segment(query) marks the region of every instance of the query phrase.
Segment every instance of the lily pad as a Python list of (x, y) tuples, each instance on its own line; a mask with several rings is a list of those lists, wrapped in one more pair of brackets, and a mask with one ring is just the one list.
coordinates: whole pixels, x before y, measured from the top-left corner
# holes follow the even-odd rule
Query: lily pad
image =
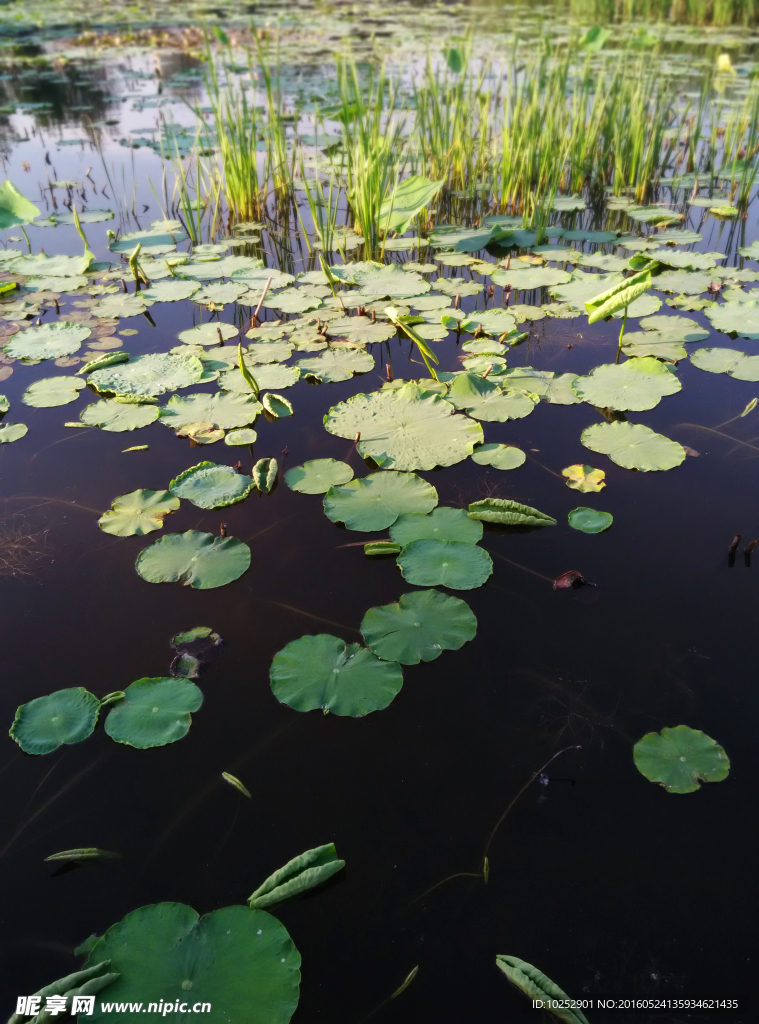
[(264, 300), (264, 307), (278, 310), (284, 313), (300, 313), (321, 308), (324, 304), (320, 298), (295, 289), (288, 289), (281, 292), (275, 293)]
[(191, 713), (199, 709), (203, 700), (203, 694), (196, 685), (188, 680), (169, 677), (141, 678), (130, 684), (124, 692), (124, 697), (113, 705), (105, 721), (104, 730), (115, 741), (140, 749), (146, 749), (166, 745), (177, 741), (186, 735), (191, 725)]
[(236, 336), (239, 332), (238, 328), (231, 324), (213, 320), (180, 332), (178, 336), (179, 340), (186, 344), (201, 345), (207, 346), (220, 344), (220, 334), (222, 340), (226, 341)]
[(168, 228), (159, 221), (149, 229), (141, 230), (121, 235), (119, 239), (112, 241), (109, 247), (111, 251), (131, 254), (139, 243), (141, 247), (141, 254), (150, 255), (158, 255), (173, 251), (179, 242), (186, 240), (188, 236), (182, 228), (172, 226)]
[(477, 620), (466, 602), (431, 589), (402, 595), (398, 602), (369, 609), (362, 620), (361, 631), (365, 644), (382, 660), (399, 662), (404, 665), (413, 665), (434, 660), (445, 650), (457, 650), (476, 635)]
[(209, 509), (227, 507), (245, 499), (253, 488), (253, 478), (239, 473), (232, 467), (205, 461), (184, 471), (169, 483), (169, 490), (180, 498), (184, 498), (200, 508)]
[(69, 745), (81, 742), (93, 732), (99, 716), (100, 702), (93, 694), (81, 687), (59, 690), (49, 695), (34, 699), (18, 708), (9, 734), (27, 754), (41, 755), (52, 752), (62, 745)]
[(681, 464), (686, 456), (684, 448), (679, 444), (641, 424), (615, 421), (611, 423), (597, 423), (585, 429), (581, 436), (581, 443), (589, 449), (609, 456), (613, 462), (625, 468), (638, 470), (644, 472), (669, 470)]
[(90, 404), (83, 409), (80, 415), (80, 420), (88, 425), (97, 427), (112, 432), (122, 432), (134, 430), (151, 424), (159, 418), (159, 409), (157, 405), (147, 404), (122, 403), (115, 399), (107, 399)]
[(605, 479), (605, 472), (584, 464), (576, 464), (562, 469), (562, 474), (566, 479), (567, 486), (583, 493), (599, 492), (606, 486)]
[(65, 321), (57, 321), (30, 328), (16, 335), (4, 348), (4, 352), (13, 358), (36, 360), (53, 359), (72, 354), (80, 350), (81, 342), (92, 335), (90, 328), (82, 325)]
[(703, 732), (683, 725), (672, 728), (663, 728), (661, 733), (651, 732), (642, 737), (632, 749), (636, 767), (648, 780), (662, 785), (669, 793), (683, 794), (698, 791), (701, 782), (723, 781), (729, 774), (730, 762), (724, 749)]
[(152, 303), (151, 300), (143, 298), (143, 293), (122, 294), (107, 295), (103, 296), (98, 303), (90, 308), (91, 315), (111, 319), (127, 318), (143, 314)]
[(350, 379), (354, 374), (368, 372), (374, 368), (374, 357), (365, 351), (346, 349), (329, 349), (316, 357), (299, 360), (298, 364), (302, 374), (309, 374), (324, 382), (337, 382)]
[(596, 534), (606, 530), (613, 524), (613, 516), (609, 513), (586, 507), (579, 507), (570, 511), (568, 515), (568, 523), (570, 527), (584, 533), (591, 534)]
[(426, 539), (476, 544), (482, 539), (483, 529), (481, 523), (471, 520), (463, 509), (442, 506), (435, 508), (429, 514), (410, 513), (399, 516), (390, 529), (391, 540), (403, 547), (417, 540)]
[(331, 459), (310, 460), (301, 466), (294, 467), (287, 471), (284, 478), (287, 485), (291, 490), (307, 494), (324, 494), (333, 486), (344, 484), (353, 479), (354, 473), (352, 468), (347, 463)]
[[(286, 388), (295, 384), (300, 378), (300, 368), (274, 364), (269, 364), (255, 365), (251, 372), (260, 390), (274, 390)], [(251, 389), (238, 370), (231, 370), (221, 375), (219, 379), (219, 386), (226, 391), (248, 395), (252, 394)]]
[(420, 538), (406, 545), (396, 561), (406, 582), (419, 586), (445, 586), (451, 589), (460, 590), (474, 589), (483, 585), (492, 573), (492, 560), (488, 552), (476, 545), (457, 541), (444, 541)]
[(593, 369), (589, 375), (576, 377), (572, 384), (572, 388), (578, 396), (593, 406), (623, 411), (639, 411), (654, 408), (664, 396), (675, 394), (681, 390), (681, 382), (666, 365), (653, 356), (631, 358), (621, 364), (604, 364)]
[[(197, 1001), (208, 1003), (229, 1020), (245, 1020), (246, 1024), (288, 1024), (298, 1004), (301, 958), (283, 924), (264, 910), (252, 910), (245, 906), (230, 906), (200, 917), (191, 907), (177, 903), (162, 903), (138, 908), (108, 930), (93, 946), (88, 963), (110, 962), (110, 969), (120, 975), (108, 990), (115, 999), (148, 1005), (150, 1001), (193, 1005)], [(108, 1022), (109, 1014), (98, 997), (92, 1021)], [(120, 1014), (125, 1024), (138, 1024), (142, 1016), (127, 1012)], [(185, 1014), (180, 1011), (167, 1017), (177, 1023)]]
[(488, 498), (469, 504), (468, 514), (470, 518), (501, 525), (514, 526), (539, 526), (556, 525), (556, 520), (534, 508), (509, 499)]
[(75, 401), (79, 396), (79, 391), (86, 386), (85, 381), (77, 377), (60, 376), (51, 378), (44, 378), (33, 383), (23, 394), (21, 399), (26, 405), (37, 408), (44, 408), (61, 406)]
[(339, 716), (360, 717), (387, 707), (399, 692), (403, 682), (402, 668), (397, 662), (381, 660), (368, 649), (356, 644), (348, 644), (336, 637), (325, 634), (304, 636), (288, 644), (273, 657), (270, 673), (271, 689), (277, 699), (298, 711), (322, 710)]
[(327, 331), (331, 337), (341, 337), (358, 345), (365, 345), (377, 343), (388, 340), (396, 334), (396, 327), (389, 323), (378, 321), (373, 322), (369, 317), (364, 316), (339, 317), (329, 322)]
[(257, 432), (250, 428), (240, 428), (229, 431), (224, 438), (225, 444), (232, 446), (240, 446), (251, 445), (257, 440)]
[(154, 491), (143, 489), (139, 489), (114, 499), (111, 510), (107, 511), (98, 521), (99, 528), (109, 534), (122, 537), (137, 535), (141, 536), (163, 528), (165, 515), (179, 508), (180, 504), (179, 498), (175, 497), (165, 490)]
[(353, 440), (360, 433), (357, 449), (362, 457), (369, 457), (385, 468), (405, 471), (433, 469), (437, 466), (451, 466), (471, 455), (474, 447), (484, 439), (481, 426), (470, 419), (454, 413), (452, 406), (438, 394), (433, 394), (414, 384), (405, 384), (397, 389), (357, 395), (331, 408), (325, 417), (324, 424), (328, 432)]
[(595, 274), (587, 273), (578, 270), (573, 273), (568, 283), (557, 285), (551, 288), (551, 294), (557, 299), (571, 307), (585, 313), (585, 302), (593, 298), (597, 295), (617, 284), (623, 279), (621, 274)]
[(197, 589), (213, 589), (227, 584), (237, 579), (249, 568), (251, 555), (249, 546), (238, 539), (229, 537), (216, 537), (211, 534), (191, 530), (181, 534), (168, 534), (141, 551), (136, 563), (137, 572), (144, 579), (152, 583), (179, 582)]
[(60, 287), (65, 288), (65, 278), (78, 276), (86, 273), (94, 257), (92, 253), (88, 251), (85, 255), (78, 257), (62, 255), (48, 256), (44, 253), (23, 256), (8, 263), (6, 267), (11, 273), (39, 277), (53, 277), (61, 279)]
[(244, 356), (245, 365), (265, 364), (269, 363), (284, 362), (292, 355), (293, 347), (289, 343), (274, 341), (250, 345), (247, 352)]
[(741, 380), (754, 382), (759, 381), (759, 355), (748, 355), (742, 351), (722, 348), (700, 348), (691, 357), (691, 364), (703, 370), (715, 373), (725, 373), (732, 377)]
[(753, 300), (738, 302), (728, 302), (711, 306), (705, 310), (705, 314), (715, 328), (724, 332), (755, 340), (759, 338), (759, 301)]
[(192, 423), (203, 422), (211, 423), (216, 429), (231, 429), (243, 427), (253, 423), (262, 409), (261, 404), (250, 394), (219, 393), (215, 394), (198, 393), (184, 396), (173, 395), (160, 411), (161, 422), (172, 429), (177, 430)]
[(247, 285), (242, 282), (217, 282), (206, 286), (192, 295), (193, 302), (208, 306), (222, 306), (227, 303), (234, 303), (247, 293)]
[(480, 465), (487, 465), (500, 470), (511, 470), (520, 467), (526, 460), (526, 454), (518, 447), (492, 443), (479, 446), (472, 455), (472, 461)]
[(427, 513), (437, 505), (438, 498), (436, 489), (415, 474), (392, 471), (373, 473), (365, 478), (351, 480), (343, 485), (333, 486), (325, 493), (324, 506), (326, 515), (334, 522), (342, 522), (349, 529), (365, 532), (381, 530), (391, 526), (399, 516), (405, 513)]
[(677, 294), (696, 295), (700, 294), (708, 289), (712, 279), (707, 273), (684, 270), (670, 270), (657, 275), (653, 280), (652, 284), (658, 290)]
[(194, 355), (172, 355), (168, 353), (160, 353), (141, 356), (127, 363), (122, 363), (92, 372), (89, 377), (89, 383), (102, 393), (154, 397), (176, 389), (188, 387), (200, 381), (204, 374), (203, 363)]
[(27, 434), (28, 430), (27, 425), (20, 423), (16, 424), (5, 422), (0, 425), (0, 444), (5, 443), (10, 443), (22, 438)]
[(494, 285), (509, 286), (515, 291), (533, 290), (567, 284), (571, 279), (571, 275), (567, 272), (558, 268), (540, 267), (530, 267), (523, 269), (512, 265), (509, 270), (500, 270), (493, 273), (491, 279)]
[(155, 302), (168, 302), (185, 300), (189, 298), (199, 290), (200, 286), (197, 282), (178, 280), (164, 280), (156, 283), (141, 293), (142, 297)]

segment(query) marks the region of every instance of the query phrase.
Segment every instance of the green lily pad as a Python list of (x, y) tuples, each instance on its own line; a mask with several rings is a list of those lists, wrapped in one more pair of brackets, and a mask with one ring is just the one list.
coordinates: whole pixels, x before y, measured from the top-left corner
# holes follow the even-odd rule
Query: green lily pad
[(436, 290), (444, 293), (452, 297), (455, 296), (463, 297), (479, 295), (483, 289), (483, 284), (475, 281), (467, 281), (460, 277), (452, 277), (448, 278), (438, 278), (434, 283)]
[(147, 404), (122, 403), (115, 399), (107, 399), (90, 404), (83, 409), (80, 415), (80, 420), (88, 425), (97, 427), (112, 432), (122, 432), (134, 430), (151, 424), (159, 418), (159, 409), (157, 405)]
[(304, 636), (288, 644), (273, 657), (270, 673), (271, 688), (277, 700), (299, 711), (323, 710), (340, 716), (361, 717), (372, 712), (386, 708), (400, 691), (403, 681), (401, 665), (392, 661), (383, 661), (368, 649), (356, 644), (348, 645), (334, 636), (320, 634)]
[(374, 356), (364, 351), (345, 349), (329, 349), (316, 357), (299, 360), (298, 364), (302, 374), (309, 374), (324, 382), (337, 382), (350, 379), (354, 374), (368, 372), (374, 368)]
[(698, 791), (701, 782), (723, 781), (729, 774), (730, 762), (724, 749), (703, 732), (683, 725), (672, 728), (663, 728), (661, 733), (651, 732), (642, 737), (632, 749), (636, 767), (648, 780), (662, 785), (669, 793), (683, 794)]
[(664, 265), (679, 269), (709, 270), (715, 267), (715, 260), (706, 254), (694, 251), (686, 251), (666, 248), (648, 251), (645, 256)]
[(57, 321), (30, 328), (17, 334), (4, 348), (5, 353), (14, 358), (34, 360), (54, 359), (73, 354), (79, 350), (82, 342), (91, 335), (91, 328), (65, 321)]
[(683, 219), (682, 215), (675, 212), (665, 207), (657, 206), (646, 206), (630, 209), (626, 212), (631, 219), (642, 223), (660, 225), (674, 223)]
[(648, 316), (639, 322), (640, 328), (646, 331), (657, 332), (668, 335), (677, 340), (686, 343), (703, 340), (709, 336), (709, 332), (703, 328), (693, 319), (679, 315), (660, 315), (658, 316)]
[(153, 302), (168, 302), (185, 300), (191, 297), (199, 290), (200, 286), (197, 282), (178, 280), (164, 280), (153, 284), (141, 293), (142, 297)]
[(6, 267), (11, 273), (39, 277), (53, 277), (61, 279), (60, 287), (65, 288), (65, 278), (74, 277), (85, 274), (94, 258), (93, 254), (91, 252), (79, 257), (62, 255), (48, 256), (44, 253), (23, 256), (8, 263)]
[(670, 270), (657, 275), (653, 280), (653, 286), (658, 290), (677, 294), (698, 295), (709, 289), (712, 278), (708, 273), (684, 270)]
[(203, 694), (196, 685), (188, 680), (170, 677), (141, 678), (130, 684), (124, 692), (124, 697), (113, 705), (104, 723), (105, 732), (115, 741), (140, 749), (146, 749), (166, 745), (177, 741), (186, 735), (191, 725), (191, 713), (199, 709), (203, 701)]
[(468, 228), (453, 224), (443, 225), (437, 224), (429, 237), (430, 245), (455, 251), (469, 253), (478, 251), (486, 246), (491, 240), (493, 236), (493, 226), (485, 226), (481, 228)]
[(578, 262), (579, 266), (594, 268), (603, 271), (620, 272), (628, 269), (629, 265), (627, 260), (616, 255), (599, 252), (582, 254)]
[(160, 421), (171, 429), (178, 430), (191, 423), (210, 422), (217, 429), (236, 429), (254, 423), (262, 408), (261, 403), (250, 394), (219, 393), (215, 394), (198, 393), (185, 396), (174, 395), (160, 411)]
[(613, 516), (609, 513), (586, 507), (579, 507), (570, 511), (568, 515), (568, 525), (574, 529), (589, 534), (596, 534), (606, 530), (613, 524)]
[(588, 376), (577, 376), (571, 386), (578, 396), (593, 406), (623, 411), (638, 411), (652, 409), (660, 402), (662, 397), (674, 394), (681, 390), (681, 382), (667, 366), (653, 356), (631, 358), (621, 364), (604, 364), (593, 369)]
[[(245, 906), (230, 906), (200, 917), (191, 907), (177, 903), (162, 903), (138, 908), (109, 929), (93, 946), (88, 963), (92, 965), (106, 961), (119, 978), (110, 985), (108, 995), (120, 1001), (156, 1005), (162, 1000), (191, 1006), (202, 1001), (220, 1009), (209, 1015), (254, 1024), (288, 1024), (298, 1004), (301, 958), (283, 924), (264, 910), (252, 910)], [(139, 1024), (144, 1014), (126, 1011), (120, 1014), (123, 1024)], [(103, 1004), (98, 997), (92, 1021), (107, 1022), (110, 1014), (102, 1009)], [(187, 1015), (180, 1010), (162, 1018), (175, 1024)]]
[(406, 545), (397, 559), (402, 575), (407, 582), (417, 586), (445, 586), (451, 589), (460, 590), (474, 589), (483, 585), (492, 573), (492, 560), (488, 552), (474, 544), (455, 541), (444, 541), (420, 538)]
[(214, 320), (199, 325), (193, 328), (180, 332), (178, 336), (179, 340), (186, 344), (201, 345), (207, 346), (220, 344), (219, 334), (224, 342), (239, 334), (238, 328), (231, 324)]
[(437, 505), (438, 498), (436, 489), (415, 474), (398, 472), (390, 470), (372, 474), (364, 478), (351, 480), (343, 485), (332, 485), (325, 495), (324, 502), (325, 513), (332, 522), (342, 522), (349, 529), (365, 532), (381, 530), (391, 526), (399, 516), (405, 513), (427, 513)]
[(159, 539), (141, 552), (136, 563), (137, 572), (144, 579), (152, 583), (179, 582), (197, 589), (213, 589), (227, 584), (237, 579), (249, 568), (251, 555), (249, 546), (238, 539), (229, 537), (216, 537), (211, 534), (191, 530), (181, 534), (169, 534)]
[(474, 311), (466, 315), (465, 322), (467, 331), (474, 331), (479, 327), (489, 335), (498, 336), (511, 332), (515, 329), (517, 320), (513, 313), (513, 306), (509, 310), (495, 309), (483, 311)]
[(470, 519), (464, 510), (444, 506), (437, 507), (427, 514), (409, 513), (400, 516), (389, 530), (392, 541), (404, 547), (416, 540), (427, 539), (477, 544), (482, 539), (483, 529), (481, 524)]
[[(300, 378), (300, 367), (283, 366), (275, 362), (274, 364), (256, 364), (251, 370), (260, 390), (275, 390), (287, 388), (295, 384)], [(222, 374), (219, 379), (219, 386), (225, 391), (249, 395), (253, 392), (239, 371), (235, 369)]]
[(93, 694), (81, 687), (59, 690), (49, 695), (34, 699), (18, 708), (9, 734), (27, 754), (41, 755), (52, 752), (62, 745), (69, 745), (81, 742), (93, 732), (99, 716), (100, 702)]
[(692, 354), (690, 363), (703, 370), (715, 373), (725, 373), (732, 377), (741, 380), (754, 382), (759, 381), (759, 355), (749, 355), (737, 350), (721, 348), (701, 348)]
[(633, 357), (637, 358), (649, 356), (666, 361), (678, 361), (687, 357), (687, 353), (683, 345), (674, 334), (656, 331), (638, 331), (625, 334), (622, 349), (623, 353), (629, 358)]
[(175, 497), (165, 490), (154, 491), (143, 489), (139, 489), (114, 499), (111, 510), (107, 511), (98, 521), (99, 528), (109, 534), (123, 537), (137, 535), (141, 536), (163, 528), (165, 515), (179, 508), (180, 504), (179, 498)]
[(388, 340), (396, 334), (396, 327), (389, 323), (378, 321), (372, 322), (370, 318), (365, 316), (354, 316), (352, 317), (340, 317), (330, 321), (327, 329), (331, 338), (340, 337), (359, 345), (365, 345), (377, 343)]
[(494, 393), (486, 395), (479, 401), (471, 405), (467, 409), (468, 414), (475, 419), (487, 422), (505, 422), (522, 418), (528, 415), (534, 410), (536, 403), (535, 399), (524, 393), (512, 392), (504, 393), (499, 389)]
[(236, 446), (252, 445), (257, 439), (257, 432), (251, 428), (239, 428), (227, 432), (224, 438), (225, 445)]
[(624, 468), (635, 469), (644, 472), (669, 470), (681, 464), (686, 456), (684, 448), (679, 444), (641, 424), (615, 421), (611, 423), (597, 423), (585, 429), (581, 436), (581, 443), (589, 449), (609, 456), (612, 461)]
[(514, 446), (493, 443), (480, 445), (472, 454), (472, 461), (479, 465), (486, 465), (501, 470), (513, 470), (523, 465), (526, 460), (526, 455), (522, 450)]
[(168, 353), (160, 353), (141, 356), (128, 362), (93, 371), (89, 377), (89, 383), (102, 393), (154, 397), (176, 389), (188, 387), (200, 381), (204, 374), (203, 363), (194, 355), (172, 355)]
[(193, 302), (203, 305), (214, 305), (218, 306), (235, 302), (247, 293), (247, 285), (242, 282), (235, 281), (222, 283), (217, 282), (206, 286), (192, 296)]
[(431, 661), (439, 657), (443, 650), (457, 650), (476, 635), (477, 620), (466, 602), (431, 589), (402, 595), (398, 602), (369, 609), (362, 620), (361, 631), (365, 643), (376, 655), (384, 660), (409, 665)]
[(284, 478), (287, 485), (291, 490), (307, 494), (324, 494), (333, 486), (345, 484), (352, 480), (354, 475), (353, 469), (346, 463), (329, 458), (308, 461), (301, 466), (294, 467), (287, 471)]
[(470, 518), (501, 525), (514, 526), (539, 526), (556, 525), (556, 520), (534, 508), (530, 507), (509, 499), (488, 498), (469, 504), (468, 514)]
[(143, 293), (137, 293), (129, 294), (122, 293), (103, 296), (95, 306), (90, 307), (90, 313), (94, 316), (109, 319), (122, 319), (143, 314), (152, 303), (151, 300), (143, 298)]
[(571, 279), (571, 275), (564, 270), (542, 266), (528, 267), (524, 268), (513, 266), (506, 270), (500, 270), (493, 273), (491, 279), (494, 285), (509, 286), (516, 292), (557, 286), (567, 284)]
[(759, 338), (759, 301), (753, 300), (738, 302), (727, 302), (723, 304), (716, 304), (705, 310), (705, 314), (715, 328), (724, 332), (755, 340)]
[(284, 362), (292, 355), (293, 349), (292, 345), (286, 342), (279, 342), (275, 341), (250, 345), (247, 352), (244, 356), (245, 365), (265, 364), (270, 363)]
[(61, 376), (50, 378), (44, 378), (35, 382), (26, 389), (21, 399), (26, 405), (37, 408), (55, 407), (71, 403), (77, 399), (80, 391), (86, 386), (85, 381), (77, 377)]
[(0, 444), (5, 443), (10, 443), (22, 438), (27, 434), (28, 430), (27, 425), (20, 423), (16, 424), (5, 422), (0, 425)]
[(451, 466), (471, 455), (475, 445), (484, 440), (481, 425), (455, 413), (450, 403), (441, 397), (413, 384), (405, 384), (396, 389), (357, 395), (331, 408), (325, 417), (324, 424), (327, 431), (338, 436), (353, 439), (361, 432), (357, 447), (361, 457), (369, 457), (385, 468), (405, 471), (433, 469), (437, 466)]
[(536, 370), (530, 367), (523, 367), (505, 371), (498, 379), (503, 389), (508, 392), (519, 391), (529, 395), (533, 393), (551, 404), (569, 405), (578, 404), (582, 401), (571, 387), (577, 375), (570, 373), (557, 375), (553, 372)]
[(157, 222), (149, 229), (141, 230), (121, 235), (119, 239), (112, 241), (109, 246), (111, 251), (131, 254), (139, 243), (141, 246), (140, 255), (160, 255), (174, 250), (179, 242), (186, 240), (188, 236), (181, 227), (166, 227), (164, 222)]
[(592, 274), (577, 270), (573, 273), (568, 283), (556, 285), (550, 289), (551, 293), (555, 298), (573, 308), (585, 313), (585, 302), (617, 284), (622, 280), (622, 274)]
[(245, 499), (253, 488), (253, 478), (239, 473), (232, 467), (205, 461), (184, 471), (169, 483), (169, 490), (180, 498), (188, 500), (197, 507), (208, 509), (227, 507)]

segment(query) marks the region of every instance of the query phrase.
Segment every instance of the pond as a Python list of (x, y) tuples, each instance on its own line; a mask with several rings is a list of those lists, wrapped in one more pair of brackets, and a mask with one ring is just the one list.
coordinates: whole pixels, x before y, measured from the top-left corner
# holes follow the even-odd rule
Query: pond
[[(1, 6), (0, 369), (0, 588), (4, 629), (3, 870), (2, 1011), (15, 1021), (65, 1019), (80, 995), (79, 1020), (164, 1018), (256, 1024), (535, 1020), (753, 1021), (754, 933), (757, 697), (750, 669), (756, 620), (759, 426), (758, 38), (748, 4), (407, 3), (39, 4), (14, 2)], [(530, 1000), (568, 993), (578, 1009), (535, 1010)]]

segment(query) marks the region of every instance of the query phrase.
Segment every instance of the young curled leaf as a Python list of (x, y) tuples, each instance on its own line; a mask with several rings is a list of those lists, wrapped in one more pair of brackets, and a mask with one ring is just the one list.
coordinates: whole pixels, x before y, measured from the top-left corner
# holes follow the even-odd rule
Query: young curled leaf
[(365, 555), (368, 556), (394, 555), (399, 554), (402, 550), (402, 545), (389, 541), (385, 541), (381, 540), (377, 541), (368, 542), (363, 545)]
[(254, 466), (251, 474), (254, 482), (254, 486), (262, 493), (269, 493), (272, 489), (276, 481), (278, 472), (278, 464), (276, 459), (270, 458), (262, 458)]
[(522, 525), (537, 526), (556, 525), (555, 519), (535, 509), (512, 500), (492, 498), (482, 500), (469, 505), (468, 514), (469, 518), (510, 526)]
[(77, 848), (56, 853), (44, 858), (45, 862), (63, 861), (66, 862), (80, 862), (88, 860), (105, 860), (119, 858), (119, 854), (97, 848)]
[(97, 370), (129, 361), (129, 353), (123, 351), (106, 353), (88, 362), (77, 371), (77, 375), (87, 374)]
[(651, 271), (646, 270), (622, 281), (591, 299), (585, 302), (585, 307), (589, 315), (588, 323), (591, 324), (604, 319), (625, 308), (642, 295), (651, 287)]
[(546, 1000), (545, 1009), (566, 1024), (589, 1024), (581, 1009), (572, 1008), (572, 1001), (562, 989), (536, 967), (514, 956), (498, 955), (496, 959), (496, 965), (506, 976), (508, 980), (532, 1000)]
[(227, 772), (221, 772), (222, 778), (236, 789), (243, 795), (249, 799), (252, 799), (252, 795), (242, 782), (239, 779)]
[(282, 418), (292, 416), (294, 411), (292, 405), (286, 397), (272, 393), (266, 393), (261, 400), (265, 411), (271, 416), (275, 418)]
[(261, 886), (253, 892), (248, 901), (250, 909), (261, 909), (290, 897), (322, 883), (345, 866), (345, 861), (338, 859), (336, 853), (333, 843), (309, 850), (294, 858), (267, 878)]

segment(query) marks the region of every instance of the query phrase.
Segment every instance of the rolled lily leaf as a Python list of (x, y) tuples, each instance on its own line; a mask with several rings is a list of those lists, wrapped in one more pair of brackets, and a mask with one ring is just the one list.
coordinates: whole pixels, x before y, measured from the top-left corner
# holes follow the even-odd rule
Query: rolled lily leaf
[(263, 493), (269, 493), (272, 489), (277, 478), (278, 470), (278, 464), (276, 459), (270, 458), (262, 458), (254, 466), (251, 474), (256, 488)]
[[(96, 965), (74, 973), (52, 983), (37, 991), (34, 995), (44, 998), (56, 995), (64, 995), (68, 998), (74, 995), (82, 995), (93, 994), (105, 987), (120, 976), (118, 973), (106, 973), (111, 961), (107, 960)], [(38, 1024), (43, 1024), (47, 1021), (57, 1019), (44, 1010), (33, 1019)], [(22, 1024), (26, 1019), (28, 1015), (20, 1014), (14, 1014), (8, 1019), (8, 1024)]]
[(119, 364), (124, 363), (129, 361), (129, 353), (123, 351), (106, 353), (88, 362), (77, 371), (77, 375), (81, 375), (90, 373), (96, 370)]
[(513, 984), (532, 1000), (546, 1000), (545, 1009), (566, 1024), (589, 1024), (581, 1010), (572, 1008), (564, 1008), (564, 1004), (571, 1004), (572, 1001), (560, 987), (534, 966), (514, 956), (497, 955), (496, 964)]
[(557, 520), (538, 510), (509, 499), (490, 498), (469, 504), (468, 514), (469, 518), (508, 526), (523, 525), (537, 526), (556, 525)]
[(645, 293), (651, 287), (651, 274), (649, 269), (621, 282), (584, 303), (589, 316), (589, 324), (602, 320), (627, 307), (636, 299)]
[(251, 909), (260, 909), (300, 893), (325, 881), (345, 866), (345, 862), (337, 857), (334, 844), (328, 844), (304, 852), (273, 873), (249, 898), (248, 903)]

